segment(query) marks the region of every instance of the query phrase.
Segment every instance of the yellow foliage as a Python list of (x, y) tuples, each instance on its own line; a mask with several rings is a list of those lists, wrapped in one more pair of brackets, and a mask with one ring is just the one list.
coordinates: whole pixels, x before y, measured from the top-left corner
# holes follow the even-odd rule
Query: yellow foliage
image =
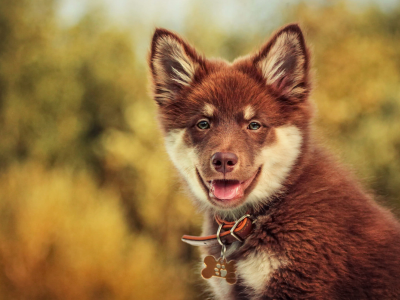
[[(181, 267), (170, 268), (164, 261), (165, 257), (163, 251), (156, 246), (151, 239), (142, 234), (129, 232), (124, 217), (117, 194), (107, 189), (99, 189), (88, 175), (82, 172), (78, 174), (65, 170), (46, 170), (34, 163), (14, 167), (0, 177), (0, 194), (1, 230), (0, 235), (1, 285), (0, 291), (11, 299), (156, 299), (161, 293), (164, 299), (184, 299), (184, 289), (176, 273)], [(172, 283), (175, 289), (170, 289)]]

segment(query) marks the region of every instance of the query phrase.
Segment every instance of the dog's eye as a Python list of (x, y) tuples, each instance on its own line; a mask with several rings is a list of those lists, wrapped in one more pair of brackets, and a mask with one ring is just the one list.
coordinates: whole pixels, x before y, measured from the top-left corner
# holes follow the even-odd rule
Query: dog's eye
[(261, 126), (261, 124), (257, 122), (251, 122), (248, 127), (248, 129), (253, 130), (258, 130)]
[(197, 123), (197, 127), (204, 130), (204, 129), (208, 129), (210, 128), (210, 124), (207, 121), (203, 120)]

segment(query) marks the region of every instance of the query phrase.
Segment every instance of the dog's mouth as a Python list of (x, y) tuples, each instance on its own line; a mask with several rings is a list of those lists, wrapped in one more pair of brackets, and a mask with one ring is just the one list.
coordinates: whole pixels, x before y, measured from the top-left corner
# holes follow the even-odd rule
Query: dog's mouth
[(197, 170), (199, 178), (208, 194), (211, 201), (218, 206), (225, 208), (232, 208), (237, 206), (244, 202), (246, 194), (247, 196), (254, 185), (254, 183), (260, 172), (261, 166), (251, 177), (243, 181), (232, 179), (227, 180), (223, 179), (218, 179), (207, 181), (203, 180), (203, 179)]

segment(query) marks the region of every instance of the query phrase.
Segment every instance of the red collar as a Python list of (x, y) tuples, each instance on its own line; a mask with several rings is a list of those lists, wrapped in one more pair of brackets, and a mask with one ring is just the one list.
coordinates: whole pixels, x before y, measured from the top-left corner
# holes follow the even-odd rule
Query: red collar
[(221, 229), (219, 233), (213, 235), (205, 236), (193, 236), (185, 235), (182, 237), (182, 241), (194, 246), (205, 246), (209, 245), (220, 244), (218, 240), (218, 236), (223, 244), (227, 245), (237, 241), (243, 242), (251, 233), (253, 228), (253, 222), (250, 215), (247, 214), (242, 217), (236, 221), (230, 222), (223, 220), (218, 216), (215, 217), (216, 222), (220, 225)]

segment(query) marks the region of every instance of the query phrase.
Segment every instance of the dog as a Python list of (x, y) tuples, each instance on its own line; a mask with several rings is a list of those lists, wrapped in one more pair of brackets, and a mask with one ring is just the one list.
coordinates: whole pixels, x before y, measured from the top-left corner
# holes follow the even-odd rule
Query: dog
[[(204, 244), (201, 251), (206, 263), (212, 265), (206, 274), (216, 299), (400, 299), (400, 225), (390, 211), (378, 205), (345, 168), (313, 138), (312, 123), (315, 108), (309, 97), (312, 87), (310, 64), (310, 52), (301, 29), (297, 24), (290, 24), (278, 30), (256, 53), (229, 62), (219, 59), (207, 59), (175, 33), (159, 28), (154, 31), (148, 62), (150, 67), (153, 97), (158, 107), (158, 118), (168, 154), (186, 183), (195, 204), (204, 214), (203, 237), (186, 237), (182, 239), (195, 245)], [(235, 265), (229, 272), (237, 277), (224, 280), (224, 261), (234, 261)], [(245, 226), (250, 231), (238, 238)]]

